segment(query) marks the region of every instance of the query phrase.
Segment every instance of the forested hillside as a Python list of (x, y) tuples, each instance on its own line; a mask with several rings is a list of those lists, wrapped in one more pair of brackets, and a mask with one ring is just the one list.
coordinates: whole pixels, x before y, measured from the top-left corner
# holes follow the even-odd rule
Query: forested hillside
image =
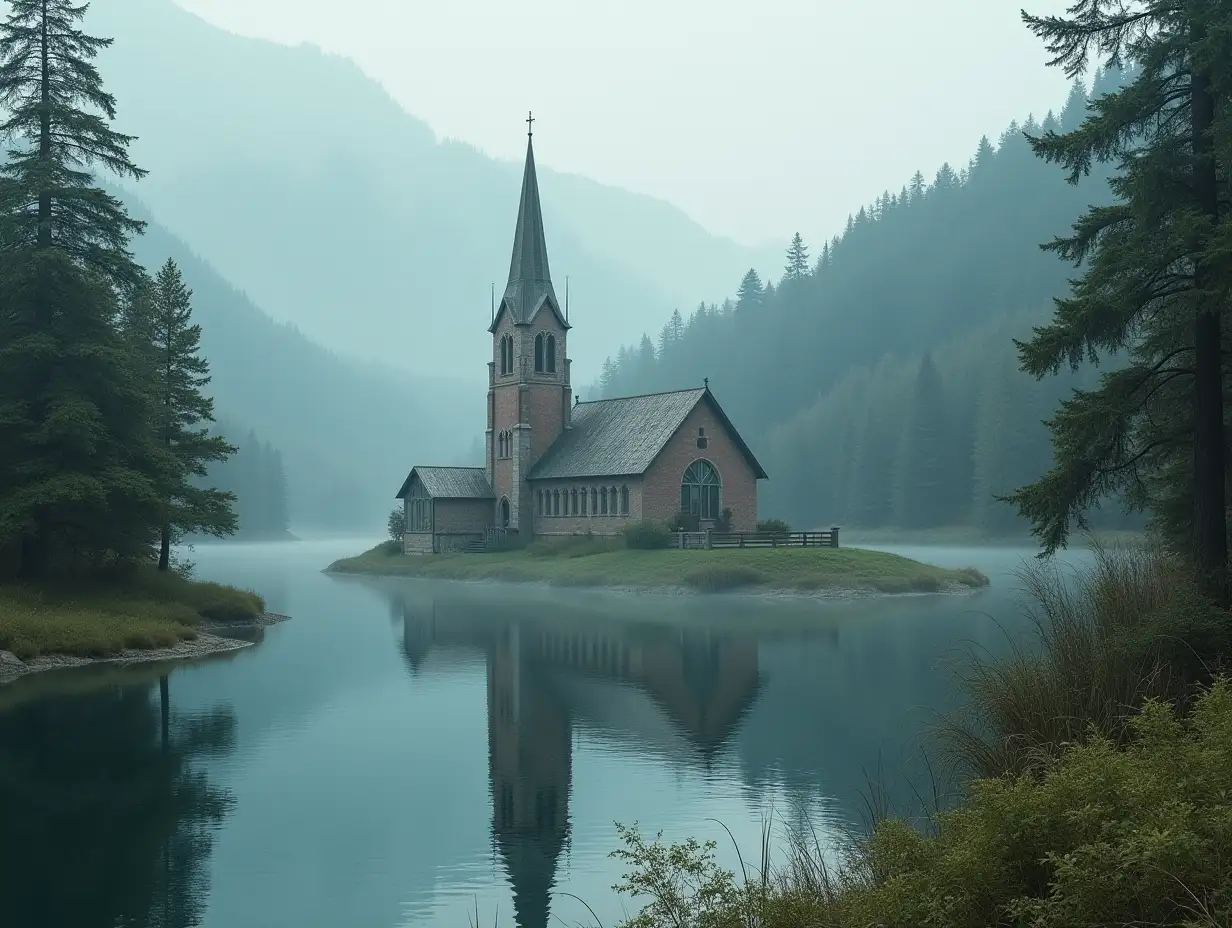
[(245, 434), (235, 422), (219, 421), (213, 431), (226, 437), (237, 451), (232, 457), (211, 467), (203, 484), (234, 494), (237, 519), (236, 539), (244, 540), (283, 540), (289, 538), (288, 481), (281, 451), (262, 439), (250, 428)]
[(155, 220), (132, 194), (124, 194), (132, 215), (149, 222), (144, 233), (130, 244), (140, 264), (153, 270), (169, 257), (176, 261), (193, 293), (194, 316), (202, 326), (202, 348), (213, 373), (209, 391), (216, 398), (218, 416), (236, 428), (224, 433), (234, 445), (251, 428), (283, 454), (290, 516), (295, 526), (311, 529), (350, 529), (381, 524), (392, 498), (414, 460), (463, 464), (483, 423), (483, 392), (472, 385), (484, 375), (481, 367), (462, 388), (449, 381), (419, 377), (361, 363), (328, 350), (289, 325), (276, 322)]
[[(1047, 468), (1051, 453), (1043, 420), (1077, 380), (1063, 376), (1038, 382), (1018, 371), (1014, 343), (1048, 318), (1074, 269), (1037, 247), (1068, 229), (1087, 204), (1107, 200), (1108, 166), (1098, 165), (1078, 186), (1067, 185), (1062, 171), (1034, 156), (1024, 135), (1077, 127), (1087, 110), (1087, 93), (1076, 83), (1060, 115), (1009, 126), (995, 144), (984, 138), (966, 167), (941, 166), (929, 184), (920, 173), (851, 216), (844, 231), (810, 257), (804, 242), (789, 248), (782, 279), (765, 285), (753, 271), (746, 274), (734, 301), (698, 307), (687, 319), (676, 312), (657, 336), (624, 348), (605, 364), (599, 391), (608, 396), (700, 385), (704, 377), (759, 454), (770, 476), (762, 495), (762, 512), (803, 524), (925, 528), (967, 524), (999, 535), (1020, 530), (1015, 514), (993, 498), (1034, 478)], [(1093, 94), (1114, 85), (1110, 75), (1096, 75)]]
[[(276, 319), (296, 323), (306, 334), (341, 351), (421, 373), (451, 374), (461, 366), (483, 387), (490, 282), (502, 284), (508, 271), (522, 166), (519, 158), (499, 162), (465, 143), (440, 139), (352, 61), (308, 46), (291, 47), (230, 34), (181, 9), (171, 0), (94, 0), (89, 11), (94, 28), (116, 40), (105, 67), (108, 84), (124, 103), (123, 127), (137, 136), (133, 157), (150, 171), (139, 192), (159, 219), (205, 254), (221, 273)], [(551, 135), (568, 131), (544, 114), (538, 156), (552, 267), (563, 299), (565, 277), (570, 275), (577, 320), (606, 320), (606, 342), (598, 331), (574, 344), (574, 370), (592, 376), (612, 344), (632, 338), (684, 299), (720, 298), (728, 280), (750, 265), (766, 267), (756, 253), (707, 232), (670, 204), (552, 171)], [(522, 146), (525, 111), (509, 112), (510, 142)]]

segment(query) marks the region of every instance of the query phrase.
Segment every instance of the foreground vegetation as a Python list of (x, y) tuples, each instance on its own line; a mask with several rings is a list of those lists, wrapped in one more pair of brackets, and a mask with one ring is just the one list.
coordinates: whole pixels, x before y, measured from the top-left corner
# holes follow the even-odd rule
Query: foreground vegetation
[(489, 580), (519, 582), (543, 582), (559, 586), (657, 589), (686, 588), (706, 593), (737, 590), (803, 592), (830, 591), (867, 591), (887, 593), (932, 592), (986, 586), (989, 580), (975, 569), (943, 569), (889, 553), (850, 548), (807, 548), (688, 550), (627, 548), (620, 538), (572, 537), (540, 541), (521, 549), (475, 554), (403, 556), (395, 543), (383, 543), (358, 556), (337, 561), (327, 569), (334, 572), (395, 576), (414, 576), (456, 580)]
[(214, 583), (188, 580), (173, 571), (161, 572), (151, 569), (137, 571), (121, 581), (82, 583), (73, 588), (52, 590), (31, 585), (0, 585), (0, 650), (8, 650), (24, 661), (46, 654), (62, 654), (83, 657), (103, 657), (127, 649), (153, 649), (173, 646), (180, 641), (195, 638), (201, 623), (241, 623), (257, 618), (264, 610), (264, 602), (257, 594)]
[(630, 866), (620, 889), (644, 905), (630, 928), (725, 928), (729, 926), (988, 926), (1147, 925), (1216, 926), (1232, 921), (1232, 872), (1224, 852), (1232, 840), (1232, 682), (1219, 676), (1217, 655), (1227, 652), (1232, 633), (1227, 614), (1209, 606), (1183, 563), (1155, 549), (1098, 550), (1095, 566), (1072, 577), (1043, 562), (1025, 570), (1023, 578), (1040, 632), (1039, 648), (1017, 650), (1006, 662), (975, 663), (966, 679), (972, 699), (969, 715), (949, 720), (940, 733), (952, 774), (975, 774), (961, 807), (914, 822), (882, 820), (868, 834), (824, 851), (809, 836), (791, 835), (787, 863), (771, 866), (768, 842), (760, 864), (737, 876), (715, 864), (714, 844), (649, 842), (634, 828), (620, 830), (624, 845), (615, 855)]

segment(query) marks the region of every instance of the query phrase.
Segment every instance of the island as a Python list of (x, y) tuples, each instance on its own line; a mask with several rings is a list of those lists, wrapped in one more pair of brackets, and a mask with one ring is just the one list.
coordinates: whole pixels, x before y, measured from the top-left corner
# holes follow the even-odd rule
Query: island
[(833, 595), (936, 593), (968, 591), (989, 585), (988, 578), (974, 568), (945, 569), (886, 552), (855, 548), (808, 547), (697, 549), (679, 550), (671, 548), (642, 549), (627, 547), (620, 537), (580, 536), (538, 540), (524, 547), (478, 553), (403, 555), (397, 542), (385, 542), (357, 556), (336, 561), (326, 568), (327, 573), (417, 577), (466, 581), (498, 581), (642, 591), (715, 593), (735, 591), (761, 593)]
[(236, 634), (282, 621), (287, 617), (266, 612), (264, 600), (258, 594), (217, 583), (190, 580), (174, 572), (161, 572), (144, 565), (124, 578), (60, 588), (15, 584), (0, 585), (0, 686), (30, 673), (100, 663), (131, 663), (194, 658), (241, 649), (254, 643)]

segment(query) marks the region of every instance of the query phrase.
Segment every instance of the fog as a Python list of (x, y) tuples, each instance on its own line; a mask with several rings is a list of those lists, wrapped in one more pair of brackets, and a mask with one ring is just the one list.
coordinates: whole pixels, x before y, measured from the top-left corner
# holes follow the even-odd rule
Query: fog
[[(849, 91), (852, 60), (879, 26), (866, 13), (810, 12), (779, 3), (757, 13), (757, 25), (796, 24), (708, 82), (697, 75), (698, 35), (680, 8), (641, 47), (646, 53), (680, 45), (683, 77), (603, 82), (615, 35), (599, 38), (584, 16), (552, 19), (548, 6), (527, 11), (565, 55), (569, 79), (541, 70), (502, 83), (500, 63), (443, 68), (441, 83), (424, 79), (423, 69), (459, 41), (424, 37), (458, 24), (421, 9), (409, 47), (422, 50), (413, 65), (395, 66), (385, 41), (360, 42), (342, 9), (297, 5), (294, 24), (278, 3), (94, 0), (88, 28), (116, 39), (98, 63), (146, 178), (115, 188), (149, 227), (134, 249), (151, 268), (174, 256), (193, 289), (221, 427), (249, 452), (210, 475), (241, 497), (285, 497), (286, 504), (251, 502), (243, 519), (248, 537), (356, 528), (377, 530), (411, 464), (480, 464), (492, 294), (504, 290), (517, 212), (528, 108), (538, 107), (536, 155), (552, 279), (570, 314), (573, 393), (587, 399), (696, 386), (706, 377), (772, 475), (763, 498), (774, 516), (864, 526), (978, 524), (1001, 531), (1022, 527), (989, 499), (1036, 474), (1048, 459), (1046, 437), (1034, 424), (1053, 399), (1007, 369), (1013, 337), (1026, 333), (1064, 286), (1065, 267), (1034, 249), (1104, 191), (1101, 178), (1075, 193), (1055, 170), (1032, 159), (1020, 130), (1063, 117), (1071, 124), (1085, 111), (1087, 81), (1067, 90), (1011, 9), (955, 1), (942, 12), (960, 25), (931, 51), (916, 12), (900, 10), (887, 50), (918, 38), (917, 51), (868, 71), (860, 95)], [(947, 411), (948, 488), (932, 513), (914, 513), (904, 427), (924, 354), (987, 362), (941, 366), (941, 392), (923, 400)], [(1027, 417), (1013, 447), (988, 430), (1006, 417), (974, 401), (996, 382)], [(808, 274), (786, 280), (784, 249), (802, 229)], [(621, 138), (642, 140), (617, 150), (595, 120), (622, 117)], [(370, 10), (409, 30), (408, 8)], [(808, 65), (783, 63), (812, 41), (819, 51)], [(964, 36), (973, 57), (960, 63), (944, 50)], [(595, 117), (576, 108), (584, 87), (595, 88)], [(715, 33), (716, 61), (738, 49)], [(489, 23), (476, 31), (476, 49), (495, 41)], [(719, 6), (713, 22), (733, 23), (733, 8)], [(505, 123), (499, 143), (493, 126), (499, 103)], [(1002, 80), (979, 73), (996, 58)], [(503, 87), (488, 97), (475, 89), (494, 80)], [(955, 98), (959, 77), (972, 93)]]

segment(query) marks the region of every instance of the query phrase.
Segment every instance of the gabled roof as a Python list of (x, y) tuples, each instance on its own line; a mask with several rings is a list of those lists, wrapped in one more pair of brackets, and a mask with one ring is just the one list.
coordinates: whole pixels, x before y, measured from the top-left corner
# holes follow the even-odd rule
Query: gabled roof
[(494, 331), (503, 312), (510, 312), (515, 324), (526, 325), (531, 323), (540, 309), (546, 304), (565, 328), (570, 328), (561, 312), (550, 277), (547, 249), (535, 167), (532, 141), (528, 136), (528, 145), (508, 283), (489, 330)]
[(530, 472), (529, 479), (562, 479), (566, 478), (641, 475), (647, 470), (699, 402), (708, 402), (745, 456), (758, 479), (766, 479), (766, 474), (707, 387), (688, 390), (578, 403), (573, 409), (571, 428), (565, 430), (547, 450)]
[(494, 499), (494, 494), (487, 478), (485, 469), (481, 467), (440, 467), (418, 466), (413, 468), (396, 495), (396, 498), (404, 498), (409, 491), (413, 478), (418, 476), (430, 498), (447, 499)]

